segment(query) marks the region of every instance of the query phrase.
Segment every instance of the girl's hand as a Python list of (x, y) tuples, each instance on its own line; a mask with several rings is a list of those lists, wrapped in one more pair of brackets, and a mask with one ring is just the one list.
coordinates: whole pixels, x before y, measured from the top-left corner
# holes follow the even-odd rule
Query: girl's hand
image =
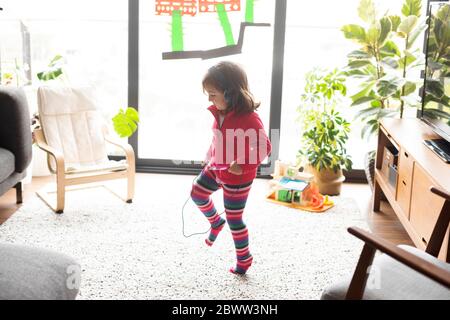
[(233, 162), (232, 161), (228, 170), (228, 172), (229, 172), (236, 175), (242, 175), (243, 171), (242, 167), (234, 161)]

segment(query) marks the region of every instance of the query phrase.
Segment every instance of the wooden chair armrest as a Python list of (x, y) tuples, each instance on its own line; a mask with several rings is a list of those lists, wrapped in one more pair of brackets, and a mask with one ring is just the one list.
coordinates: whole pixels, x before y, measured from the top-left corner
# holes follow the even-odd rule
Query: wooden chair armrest
[[(437, 219), (431, 235), (426, 248), (426, 252), (436, 257), (438, 256), (441, 248), (443, 244), (445, 235), (448, 229), (450, 221), (450, 194), (442, 190), (435, 187), (430, 187), (430, 191), (435, 194), (445, 199), (445, 201), (440, 213)], [(447, 252), (446, 262), (450, 262), (450, 252)]]
[(442, 190), (435, 187), (430, 187), (430, 191), (440, 196), (448, 201), (450, 201), (450, 193), (447, 192)]
[(450, 288), (450, 272), (447, 271), (429, 262), (402, 249), (383, 239), (357, 227), (348, 227), (348, 232), (362, 240), (368, 245), (388, 255), (415, 270), (427, 276), (445, 286)]
[[(42, 150), (48, 153), (53, 156), (56, 162), (57, 171), (65, 172), (64, 156), (61, 152), (52, 147), (47, 144), (44, 136), (43, 133), (42, 129), (34, 129), (33, 134), (34, 140), (37, 146)], [(51, 168), (49, 164), (49, 168), (52, 172)]]
[(124, 151), (125, 153), (128, 164), (133, 166), (134, 168), (135, 162), (135, 157), (134, 150), (130, 144), (119, 141), (106, 134), (104, 136), (106, 142), (107, 142), (118, 147)]

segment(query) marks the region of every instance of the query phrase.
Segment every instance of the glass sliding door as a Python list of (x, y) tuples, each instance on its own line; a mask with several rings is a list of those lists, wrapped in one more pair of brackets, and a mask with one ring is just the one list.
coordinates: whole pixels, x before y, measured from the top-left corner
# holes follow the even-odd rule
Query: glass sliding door
[[(347, 54), (357, 49), (358, 45), (345, 38), (341, 29), (346, 24), (365, 24), (358, 15), (358, 10), (361, 0), (349, 0), (343, 1), (324, 0), (320, 1), (289, 1), (288, 6), (286, 24), (286, 44), (285, 49), (283, 99), (281, 127), (280, 159), (295, 163), (298, 150), (302, 148), (300, 142), (301, 132), (299, 123), (294, 120), (298, 117), (297, 107), (300, 103), (300, 97), (304, 90), (306, 73), (316, 67), (333, 69), (334, 68), (344, 68), (348, 62)], [(376, 136), (369, 141), (361, 138), (361, 130), (364, 124), (354, 116), (360, 110), (359, 106), (351, 107), (350, 93), (347, 98), (339, 110), (351, 124), (351, 131), (346, 149), (352, 157), (355, 176), (359, 173), (362, 177), (364, 165), (364, 155), (369, 151), (375, 149), (376, 143)], [(380, 14), (387, 13), (391, 15), (400, 14), (404, 0), (376, 0), (375, 2)], [(349, 92), (356, 93), (354, 80), (350, 78), (347, 82)], [(420, 49), (423, 45), (423, 35), (415, 44)], [(425, 12), (426, 0), (422, 0), (422, 19)]]
[(214, 119), (207, 109), (210, 104), (202, 89), (202, 79), (208, 68), (223, 60), (233, 61), (242, 65), (246, 71), (249, 78), (250, 89), (261, 105), (258, 111), (267, 131), (269, 130), (269, 122), (271, 103), (275, 0), (243, 1), (236, 0), (214, 1), (179, 1), (139, 0), (139, 36), (138, 101), (140, 122), (137, 139), (137, 149), (138, 165), (148, 171), (169, 170), (176, 172), (191, 168), (200, 168), (199, 164), (204, 158), (212, 138), (211, 127)]

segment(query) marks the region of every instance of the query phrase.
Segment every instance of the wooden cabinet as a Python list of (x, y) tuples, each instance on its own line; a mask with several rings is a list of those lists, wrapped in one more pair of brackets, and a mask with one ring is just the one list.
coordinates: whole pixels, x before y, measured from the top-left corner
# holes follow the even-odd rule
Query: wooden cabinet
[[(384, 194), (417, 248), (425, 249), (435, 224), (444, 204), (444, 200), (430, 191), (430, 187), (434, 186), (448, 192), (450, 191), (450, 165), (443, 161), (423, 144), (424, 139), (439, 138), (434, 132), (418, 119), (383, 119), (380, 124), (375, 172), (374, 209), (375, 213), (380, 210), (381, 195)], [(439, 255), (439, 259), (446, 260), (449, 249), (449, 231), (448, 229)], [(396, 152), (398, 159), (393, 160), (386, 161), (386, 149)], [(386, 162), (397, 163), (386, 169)]]
[(409, 214), (411, 199), (412, 181), (413, 167), (414, 163), (411, 157), (405, 149), (401, 147), (398, 166), (398, 174), (397, 183), (396, 200), (402, 209), (402, 214), (404, 214), (406, 219), (409, 219)]
[(410, 217), (411, 224), (421, 238), (421, 242), (425, 245), (427, 245), (440, 211), (442, 208), (444, 203), (444, 199), (434, 194), (430, 190), (429, 188), (438, 184), (432, 178), (427, 175), (425, 171), (417, 162), (415, 165), (413, 178), (414, 184), (412, 190)]

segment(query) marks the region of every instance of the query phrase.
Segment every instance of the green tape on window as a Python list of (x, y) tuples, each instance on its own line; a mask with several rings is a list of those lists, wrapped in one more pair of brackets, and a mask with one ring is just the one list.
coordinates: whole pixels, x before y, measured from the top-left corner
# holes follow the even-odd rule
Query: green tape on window
[(254, 0), (246, 0), (245, 18), (245, 22), (252, 23), (254, 22)]
[(183, 41), (183, 34), (182, 17), (181, 10), (174, 10), (172, 13), (172, 51), (183, 51), (184, 44)]
[(226, 41), (227, 46), (234, 45), (235, 45), (235, 43), (233, 35), (232, 30), (225, 7), (223, 3), (219, 3), (221, 4), (216, 4), (216, 8), (219, 18), (221, 24), (223, 29)]

